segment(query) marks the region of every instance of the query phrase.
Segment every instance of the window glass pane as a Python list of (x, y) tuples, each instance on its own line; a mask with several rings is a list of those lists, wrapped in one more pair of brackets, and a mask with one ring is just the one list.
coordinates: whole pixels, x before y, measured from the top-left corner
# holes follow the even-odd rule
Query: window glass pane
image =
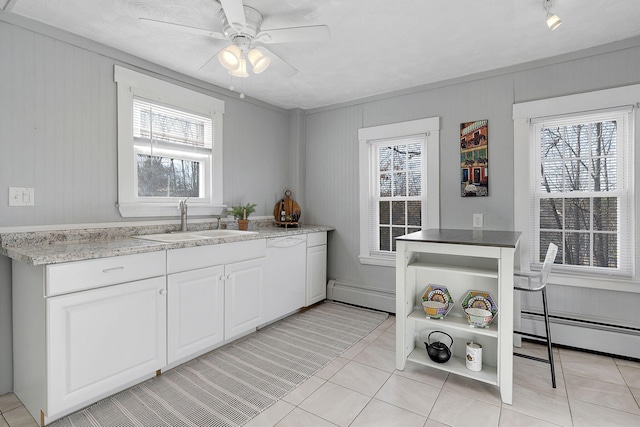
[(593, 199), (593, 223), (594, 230), (601, 231), (618, 231), (618, 206), (616, 197), (600, 198), (597, 197)]
[(380, 175), (380, 188), (379, 192), (380, 192), (379, 196), (382, 197), (390, 197), (391, 195), (391, 174), (384, 174)]
[(406, 234), (406, 229), (403, 227), (393, 227), (392, 230), (392, 251), (396, 252), (396, 242), (395, 238), (402, 236)]
[(390, 225), (390, 217), (391, 211), (390, 206), (390, 202), (386, 201), (380, 201), (379, 204), (379, 223), (382, 225)]
[(618, 249), (617, 244), (617, 235), (609, 233), (605, 234), (598, 233), (594, 235), (594, 266), (600, 267), (617, 268)]
[(422, 223), (422, 219), (421, 215), (422, 211), (422, 201), (407, 201), (407, 224), (420, 227)]
[(565, 162), (564, 185), (564, 191), (590, 191), (591, 189), (588, 168), (583, 160), (577, 160), (573, 161)]
[(407, 172), (397, 172), (393, 174), (393, 196), (407, 196)]
[(555, 198), (540, 199), (540, 229), (554, 229), (561, 230), (563, 222), (563, 199)]
[(542, 263), (545, 259), (547, 250), (550, 243), (555, 243), (558, 247), (558, 251), (555, 262), (557, 264), (562, 264), (563, 256), (563, 249), (564, 247), (562, 239), (562, 232), (540, 232), (540, 250), (538, 256), (538, 262)]
[(402, 201), (392, 201), (392, 225), (406, 225), (406, 202)]
[(208, 117), (178, 109), (140, 98), (134, 96), (133, 107), (133, 138), (191, 145), (212, 148), (212, 120)]
[(541, 132), (541, 158), (546, 159), (561, 159), (564, 146), (560, 143), (561, 139), (560, 128), (544, 128)]
[(593, 124), (592, 127), (592, 156), (615, 156), (617, 151), (617, 121), (605, 121)]
[(200, 197), (200, 166), (199, 162), (165, 157), (138, 154), (137, 158), (138, 186), (138, 197), (191, 197), (196, 198)]
[(407, 230), (408, 235), (409, 233), (413, 233), (419, 231), (421, 231), (421, 228), (413, 228), (409, 227)]
[(393, 149), (393, 164), (394, 170), (402, 170), (406, 169), (406, 157), (407, 147), (404, 145), (396, 145)]
[(383, 251), (390, 251), (391, 249), (391, 231), (390, 227), (379, 227), (379, 232), (380, 250)]
[(543, 162), (541, 170), (542, 175), (540, 191), (549, 193), (554, 192), (563, 192), (563, 176), (564, 162)]
[(420, 170), (422, 165), (421, 152), (421, 146), (418, 144), (409, 144), (407, 147), (408, 151), (407, 160), (407, 169), (414, 170)]
[(570, 233), (565, 233), (565, 255), (564, 263), (568, 265), (586, 266), (590, 265), (591, 250), (590, 239), (590, 235), (587, 233), (581, 233), (574, 232)]
[(391, 163), (393, 152), (393, 148), (385, 146), (379, 148), (379, 154), (380, 172), (391, 171)]
[(592, 185), (594, 191), (613, 191), (617, 189), (617, 167), (615, 158), (594, 158), (591, 163), (591, 167), (592, 171), (591, 175), (593, 180)]
[(408, 194), (410, 197), (415, 196), (421, 196), (421, 171), (409, 171), (408, 176)]
[(570, 199), (565, 199), (564, 204), (565, 208), (564, 212), (565, 224), (565, 229), (572, 230), (590, 230), (590, 198), (572, 198)]
[(573, 157), (581, 157), (588, 155), (590, 147), (589, 130), (589, 125), (578, 124), (573, 126), (567, 126), (563, 128), (560, 128), (561, 138), (560, 143), (565, 143), (564, 158)]

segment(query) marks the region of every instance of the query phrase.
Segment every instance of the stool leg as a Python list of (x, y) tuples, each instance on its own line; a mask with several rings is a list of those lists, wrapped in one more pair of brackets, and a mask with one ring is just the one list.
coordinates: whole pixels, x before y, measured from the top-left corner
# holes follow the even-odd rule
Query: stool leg
[(542, 288), (542, 297), (544, 317), (546, 331), (548, 355), (551, 370), (552, 384), (553, 388), (556, 388), (556, 383), (554, 362), (553, 355), (551, 340), (550, 325), (548, 312), (548, 308), (546, 292), (546, 288)]

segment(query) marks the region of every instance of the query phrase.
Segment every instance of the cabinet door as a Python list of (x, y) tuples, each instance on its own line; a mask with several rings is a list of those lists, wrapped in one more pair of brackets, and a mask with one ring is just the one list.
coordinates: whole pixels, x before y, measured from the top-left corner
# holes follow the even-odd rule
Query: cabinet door
[(326, 298), (326, 281), (327, 251), (327, 245), (321, 245), (307, 248), (307, 266), (306, 289), (306, 306), (309, 306)]
[(66, 409), (89, 403), (126, 385), (143, 378), (152, 376), (166, 364), (166, 307), (165, 276), (60, 296), (47, 299), (47, 388), (48, 400), (47, 415), (51, 416)]
[(222, 341), (224, 329), (224, 266), (219, 266), (168, 275), (167, 328), (167, 353), (168, 363), (172, 363), (181, 359), (186, 359), (196, 355)]
[(264, 258), (251, 260), (232, 264), (225, 266), (225, 339), (231, 338), (256, 328), (263, 322), (264, 298)]

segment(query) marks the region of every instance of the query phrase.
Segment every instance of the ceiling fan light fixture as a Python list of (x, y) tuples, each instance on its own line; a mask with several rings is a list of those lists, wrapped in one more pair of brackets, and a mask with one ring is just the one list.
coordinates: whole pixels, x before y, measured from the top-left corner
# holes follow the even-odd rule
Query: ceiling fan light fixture
[(271, 59), (262, 54), (259, 50), (255, 48), (249, 51), (247, 55), (248, 59), (252, 66), (254, 74), (259, 74), (266, 70), (270, 66)]
[(241, 65), (241, 50), (235, 45), (231, 45), (221, 50), (218, 54), (218, 59), (221, 64), (227, 69), (231, 72), (238, 70)]
[(244, 78), (249, 77), (246, 66), (246, 59), (242, 58), (239, 61), (239, 67), (235, 70), (229, 70), (229, 74), (230, 74), (235, 77), (240, 77)]

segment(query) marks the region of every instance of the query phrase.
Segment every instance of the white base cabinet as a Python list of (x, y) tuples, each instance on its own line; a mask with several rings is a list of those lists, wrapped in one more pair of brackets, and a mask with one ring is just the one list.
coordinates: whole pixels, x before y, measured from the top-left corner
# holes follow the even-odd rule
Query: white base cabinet
[(154, 375), (166, 365), (166, 275), (165, 251), (44, 266), (32, 266), (16, 261), (12, 262), (14, 358), (14, 391), (34, 418), (44, 425)]
[[(513, 273), (514, 255), (518, 242), (519, 233), (495, 231), (451, 230), (425, 230), (397, 238), (396, 246), (396, 369), (403, 370), (407, 360), (498, 386), (504, 403), (512, 404), (513, 339)], [(498, 313), (489, 328), (474, 328), (469, 325), (460, 304), (470, 290), (487, 291), (497, 300)], [(429, 285), (446, 286), (455, 303), (454, 307), (444, 319), (427, 319), (421, 305), (422, 296)], [(444, 363), (436, 363), (428, 357), (425, 344), (431, 331), (444, 331), (453, 337), (452, 358)], [(482, 345), (482, 369), (478, 372), (466, 368), (466, 344), (469, 340)], [(448, 345), (449, 339), (441, 336), (441, 340)]]
[(167, 275), (167, 284), (168, 291), (167, 324), (167, 364), (173, 364), (188, 360), (199, 354), (204, 350), (213, 347), (224, 340), (224, 278), (225, 271), (223, 265)]
[(326, 299), (327, 273), (327, 232), (320, 232), (318, 233), (310, 233), (307, 238), (307, 257), (306, 280), (306, 289), (305, 306), (309, 306)]
[(141, 378), (162, 368), (166, 363), (166, 305), (164, 276), (150, 279), (55, 297), (47, 300), (48, 350), (47, 354), (48, 378), (48, 412), (58, 413), (106, 394), (130, 382), (132, 378)]
[(251, 260), (232, 264), (225, 266), (225, 280), (224, 284), (225, 292), (225, 319), (224, 326), (226, 340), (253, 330), (263, 323), (264, 315), (264, 258)]

